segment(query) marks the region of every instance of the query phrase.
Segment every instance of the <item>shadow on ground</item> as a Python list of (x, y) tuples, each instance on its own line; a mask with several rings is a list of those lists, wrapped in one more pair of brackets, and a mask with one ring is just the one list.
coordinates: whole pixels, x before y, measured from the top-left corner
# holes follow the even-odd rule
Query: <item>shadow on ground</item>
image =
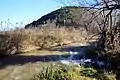
[[(1, 59), (0, 64), (0, 69), (1, 69), (8, 66), (13, 65), (11, 66), (18, 65), (23, 65), (29, 63), (42, 62), (57, 62), (59, 59), (59, 55), (44, 55), (46, 56), (38, 55), (25, 56), (23, 55), (12, 55), (14, 56), (7, 57), (3, 59)], [(65, 56), (67, 55), (62, 55)]]
[[(30, 62), (30, 63), (41, 62), (55, 62), (59, 61), (59, 60), (61, 56), (63, 57), (67, 57), (71, 54), (56, 54), (52, 55), (53, 54), (49, 55), (14, 55), (3, 58), (1, 59), (0, 57), (0, 69), (1, 69), (10, 65), (18, 65), (18, 64), (22, 65), (26, 64)], [(52, 50), (47, 49), (49, 50), (47, 51), (53, 51), (66, 52), (70, 52), (70, 51), (74, 52), (78, 52), (80, 54), (84, 54), (82, 52), (84, 49), (91, 48), (90, 46), (82, 46), (78, 45), (74, 46), (70, 45), (72, 46), (67, 46), (55, 48)]]
[[(0, 59), (0, 69), (1, 69), (8, 66), (13, 65), (20, 65), (18, 64), (22, 65), (26, 64), (30, 62), (30, 63), (41, 62), (55, 62), (59, 61), (59, 60), (61, 56), (63, 57), (67, 57), (71, 54), (56, 54), (52, 55), (53, 54), (49, 55), (14, 55), (10, 56)], [(55, 48), (54, 50), (50, 50), (48, 51), (52, 51), (67, 52), (71, 51), (74, 52), (78, 52), (78, 53), (82, 51), (82, 50), (87, 48), (90, 46), (67, 46), (69, 47), (65, 47)], [(81, 52), (80, 54), (82, 54)]]
[[(57, 55), (53, 54), (55, 55), (15, 55), (7, 57), (6, 58), (0, 59), (0, 69), (2, 69), (8, 66), (21, 65), (27, 64), (28, 63), (43, 62), (55, 62), (59, 61), (60, 57), (61, 56), (65, 57), (63, 56), (69, 56), (69, 54), (60, 54), (62, 55), (56, 54)], [(79, 54), (83, 54), (82, 51), (86, 49), (91, 49), (95, 47), (91, 46), (67, 46), (65, 47), (61, 47), (50, 50), (48, 51), (53, 51), (66, 52), (70, 52), (70, 51), (74, 52), (78, 52)], [(119, 75), (119, 73), (117, 73), (116, 79), (119, 80), (120, 80)], [(116, 71), (114, 72), (118, 72), (120, 71)]]

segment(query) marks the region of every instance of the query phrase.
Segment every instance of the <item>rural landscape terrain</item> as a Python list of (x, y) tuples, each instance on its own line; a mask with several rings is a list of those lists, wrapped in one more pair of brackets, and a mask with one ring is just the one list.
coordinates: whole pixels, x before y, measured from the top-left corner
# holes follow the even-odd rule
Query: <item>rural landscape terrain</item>
[(76, 5), (72, 6), (66, 6), (62, 7), (43, 16), (37, 20), (30, 23), (24, 26), (24, 28), (17, 28), (13, 30), (10, 30), (0, 31), (0, 80), (120, 80), (120, 11), (119, 13), (120, 5), (120, 1), (118, 0), (101, 0), (99, 1), (95, 0), (97, 4), (98, 5), (90, 6), (87, 5), (81, 6), (79, 2), (79, 6)]

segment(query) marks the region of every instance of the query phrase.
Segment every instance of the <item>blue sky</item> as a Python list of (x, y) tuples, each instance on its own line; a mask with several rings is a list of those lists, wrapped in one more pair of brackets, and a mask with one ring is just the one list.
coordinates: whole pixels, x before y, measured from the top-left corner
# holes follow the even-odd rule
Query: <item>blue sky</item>
[[(60, 1), (61, 1), (65, 3), (66, 3), (66, 5), (69, 5), (73, 4), (75, 2), (76, 4), (76, 1), (74, 0), (4, 0), (0, 0), (0, 25), (2, 21), (3, 22), (1, 28), (0, 26), (0, 31), (2, 28), (5, 29), (3, 28), (7, 29), (7, 27), (13, 28), (15, 26), (19, 27), (19, 24), (20, 26), (22, 21), (24, 23), (21, 25), (25, 25), (33, 21), (38, 19), (42, 16), (55, 10), (63, 6), (65, 6), (65, 4), (64, 4), (60, 3)], [(7, 23), (11, 23), (14, 24), (10, 26), (9, 24), (9, 26), (4, 22), (6, 21)], [(81, 2), (84, 2), (84, 0), (81, 0)], [(16, 23), (20, 23), (18, 24), (16, 26)], [(67, 1), (71, 1), (70, 3)], [(91, 0), (87, 0), (89, 1)], [(59, 1), (58, 3), (57, 1), (58, 1)], [(9, 22), (8, 20), (9, 18)]]
[(0, 22), (3, 21), (3, 22), (8, 20), (8, 18), (10, 22), (14, 24), (14, 23), (19, 22), (24, 22), (24, 24), (26, 24), (38, 19), (42, 16), (48, 13), (61, 7), (62, 5), (61, 3), (57, 2), (54, 0), (0, 0), (0, 11), (1, 9), (0, 14)]

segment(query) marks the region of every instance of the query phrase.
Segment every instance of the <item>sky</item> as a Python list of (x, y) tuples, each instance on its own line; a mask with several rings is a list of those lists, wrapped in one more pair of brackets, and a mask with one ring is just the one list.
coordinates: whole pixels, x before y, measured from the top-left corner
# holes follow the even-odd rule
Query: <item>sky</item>
[[(0, 0), (0, 30), (3, 29), (11, 28), (16, 27), (21, 27), (19, 26), (25, 27), (23, 26), (29, 23), (33, 22), (33, 21), (38, 19), (44, 15), (58, 9), (63, 6), (67, 6), (73, 4), (74, 1), (76, 4), (75, 0)], [(81, 0), (81, 2), (84, 2), (84, 0)], [(90, 1), (92, 0), (88, 0), (86, 1)], [(68, 2), (71, 1), (70, 3)], [(8, 24), (11, 23), (10, 25)], [(2, 27), (1, 25), (2, 23)]]
[(24, 25), (25, 24), (29, 23), (40, 18), (42, 16), (55, 10), (61, 7), (62, 6), (64, 5), (60, 3), (55, 0), (0, 0), (0, 11), (1, 9), (0, 14), (0, 22), (1, 22), (5, 23), (6, 22), (4, 21), (9, 22), (13, 24), (19, 23), (23, 24), (21, 23), (22, 21)]

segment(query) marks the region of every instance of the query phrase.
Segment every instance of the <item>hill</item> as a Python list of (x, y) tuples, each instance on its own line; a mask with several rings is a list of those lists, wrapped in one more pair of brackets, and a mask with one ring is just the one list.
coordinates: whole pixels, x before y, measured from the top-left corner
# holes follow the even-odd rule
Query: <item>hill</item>
[(31, 23), (26, 25), (25, 28), (29, 28), (38, 27), (45, 26), (51, 24), (53, 25), (51, 26), (63, 27), (61, 26), (72, 27), (79, 28), (79, 27), (84, 29), (85, 30), (90, 30), (91, 32), (95, 32), (97, 31), (98, 33), (98, 28), (95, 27), (98, 27), (95, 20), (97, 19), (94, 19), (94, 15), (90, 13), (94, 11), (90, 10), (92, 11), (89, 11), (85, 8), (78, 7), (74, 6), (65, 6), (67, 7), (63, 7), (59, 9), (47, 14), (43, 16), (39, 19), (35, 21), (34, 21)]
[(25, 28), (32, 27), (37, 27), (39, 25), (44, 25), (45, 24), (54, 22), (56, 25), (66, 25), (67, 26), (72, 24), (70, 23), (75, 23), (75, 19), (78, 18), (78, 15), (80, 19), (81, 15), (79, 14), (83, 14), (82, 13), (85, 9), (79, 7), (73, 6), (66, 6), (68, 7), (63, 7), (59, 9), (47, 14), (43, 16), (39, 19), (37, 21), (33, 21), (33, 22), (25, 26)]

